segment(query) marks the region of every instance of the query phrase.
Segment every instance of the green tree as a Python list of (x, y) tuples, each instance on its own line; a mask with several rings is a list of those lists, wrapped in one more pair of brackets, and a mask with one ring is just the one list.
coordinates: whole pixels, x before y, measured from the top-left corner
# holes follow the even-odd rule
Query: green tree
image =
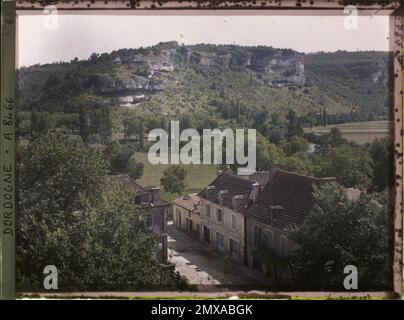
[(110, 167), (110, 173), (113, 174), (128, 173), (130, 169), (130, 162), (135, 150), (133, 147), (127, 144), (122, 144), (117, 141), (113, 141), (108, 144), (104, 151), (105, 158), (109, 161)]
[(342, 145), (347, 143), (347, 140), (342, 137), (342, 134), (339, 128), (335, 127), (333, 127), (327, 134), (322, 137), (323, 142), (322, 143), (323, 147), (326, 148), (330, 148), (338, 147)]
[(281, 148), (287, 156), (290, 156), (298, 152), (304, 152), (307, 144), (307, 140), (302, 137), (296, 136), (291, 136), (288, 141), (283, 142), (280, 146)]
[(323, 118), (323, 126), (326, 127), (327, 125), (328, 118), (326, 109), (324, 106), (323, 111), (323, 116), (322, 114)]
[(334, 182), (318, 187), (314, 187), (315, 206), (307, 215), (301, 226), (291, 230), (290, 237), (298, 246), (291, 261), (295, 279), (298, 283), (320, 289), (343, 289), (343, 281), (345, 277), (343, 271), (345, 266), (350, 265), (356, 266), (358, 270), (358, 278), (359, 287), (364, 290), (386, 287), (391, 279), (391, 262), (392, 254), (390, 220), (392, 213), (388, 206), (379, 204), (363, 191), (358, 201), (349, 200), (344, 191), (343, 187)]
[(286, 117), (288, 121), (288, 139), (292, 137), (293, 136), (303, 136), (303, 129), (297, 116), (294, 110), (290, 108)]
[(151, 255), (157, 244), (154, 235), (150, 233), (139, 218), (139, 214), (133, 206), (133, 199), (122, 187), (105, 179), (107, 165), (100, 153), (75, 142), (71, 142), (61, 135), (49, 134), (37, 139), (21, 151), (19, 170), (19, 214), (17, 218), (17, 253), (16, 270), (19, 290), (38, 290), (42, 289), (43, 267), (50, 264), (56, 265), (60, 271), (59, 288), (63, 290), (131, 290), (144, 289), (161, 284), (163, 272)]
[(38, 126), (38, 132), (42, 134), (45, 134), (49, 129), (49, 114), (46, 112), (41, 112), (40, 114)]
[(383, 138), (381, 139), (377, 139), (371, 144), (370, 149), (370, 155), (373, 161), (374, 166), (373, 167), (374, 176), (373, 183), (376, 191), (382, 191), (388, 188), (392, 188), (394, 183), (394, 144), (392, 138)]
[(373, 162), (367, 151), (362, 147), (355, 147), (348, 145), (344, 145), (328, 150), (322, 159), (319, 166), (320, 170), (319, 174), (323, 176), (336, 177), (338, 182), (346, 187), (360, 187), (366, 189), (370, 187), (374, 179), (373, 174)]
[(144, 151), (145, 147), (144, 146), (144, 131), (145, 131), (143, 122), (140, 122), (139, 127), (139, 141), (140, 149)]
[(170, 165), (164, 172), (162, 177), (160, 181), (165, 190), (176, 195), (177, 193), (179, 197), (184, 191), (186, 186), (185, 181), (185, 179), (187, 175), (187, 171), (185, 167), (180, 165)]
[(79, 109), (79, 134), (85, 143), (86, 142), (87, 142), (91, 133), (91, 131), (88, 113), (85, 107), (84, 106), (80, 106)]
[(136, 179), (140, 179), (143, 175), (144, 169), (144, 164), (141, 162), (132, 157), (129, 161), (128, 166), (128, 173), (130, 177), (136, 180)]
[(105, 106), (103, 106), (100, 111), (100, 124), (99, 128), (96, 128), (96, 132), (98, 131), (104, 142), (110, 139), (112, 135), (112, 121), (111, 119), (109, 107)]
[(278, 165), (282, 163), (285, 156), (282, 150), (275, 145), (276, 144), (271, 143), (266, 139), (261, 134), (257, 133), (256, 154), (256, 159), (257, 163), (256, 166), (258, 171), (270, 170), (272, 165)]
[(153, 257), (153, 252), (158, 246), (156, 235), (147, 230), (144, 224), (139, 218), (139, 212), (133, 208), (133, 198), (119, 185), (110, 182), (103, 193), (103, 200), (98, 205), (83, 212), (86, 216), (86, 229), (88, 237), (81, 239), (87, 248), (88, 259), (83, 267), (91, 276), (86, 276), (89, 286), (95, 290), (134, 290), (157, 287), (161, 284), (163, 272), (157, 262)]
[(284, 158), (281, 164), (281, 167), (285, 170), (305, 175), (312, 175), (315, 170), (315, 166), (307, 155), (303, 152), (298, 152), (300, 153), (296, 153), (291, 156), (287, 157)]
[(275, 127), (270, 127), (268, 130), (267, 135), (268, 139), (271, 143), (278, 144), (282, 141), (285, 137), (286, 130), (281, 128)]
[(31, 110), (30, 117), (30, 130), (31, 134), (38, 132), (39, 125), (39, 121), (37, 113), (33, 110)]

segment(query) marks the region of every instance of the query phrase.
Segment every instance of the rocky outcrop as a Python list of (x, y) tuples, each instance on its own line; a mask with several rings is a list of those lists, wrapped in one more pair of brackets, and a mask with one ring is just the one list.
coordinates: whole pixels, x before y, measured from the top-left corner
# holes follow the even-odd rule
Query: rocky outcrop
[(94, 88), (94, 92), (101, 94), (110, 94), (129, 91), (144, 91), (149, 89), (149, 81), (147, 78), (139, 77), (125, 78), (127, 79), (116, 77), (110, 77), (106, 76), (100, 78), (99, 85)]

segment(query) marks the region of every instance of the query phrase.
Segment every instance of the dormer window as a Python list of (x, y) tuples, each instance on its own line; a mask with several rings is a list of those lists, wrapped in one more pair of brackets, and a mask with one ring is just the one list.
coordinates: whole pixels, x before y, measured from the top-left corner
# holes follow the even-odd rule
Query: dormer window
[(229, 191), (227, 190), (221, 190), (218, 192), (217, 199), (218, 203), (221, 205), (223, 205), (224, 197), (224, 195)]
[(144, 194), (140, 195), (140, 203), (141, 205), (145, 205), (150, 203), (149, 194), (147, 193), (148, 194)]
[(235, 195), (237, 196), (233, 196), (232, 201), (232, 207), (233, 209), (237, 209), (240, 205), (244, 199), (244, 195)]
[(274, 221), (284, 210), (284, 207), (279, 205), (275, 206), (270, 206), (269, 211), (269, 216), (270, 222)]
[(254, 184), (252, 186), (252, 190), (250, 195), (250, 199), (254, 202), (256, 202), (257, 197), (258, 198), (260, 190), (260, 184), (258, 182), (254, 182)]
[(205, 198), (208, 198), (210, 195), (212, 190), (213, 191), (215, 188), (215, 186), (207, 186), (205, 189)]

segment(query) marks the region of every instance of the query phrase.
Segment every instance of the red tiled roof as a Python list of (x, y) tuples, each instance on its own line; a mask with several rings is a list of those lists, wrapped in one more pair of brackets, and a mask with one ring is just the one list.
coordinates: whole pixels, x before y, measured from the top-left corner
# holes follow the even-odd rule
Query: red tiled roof
[(194, 211), (194, 205), (198, 205), (200, 201), (200, 197), (196, 195), (187, 195), (178, 198), (171, 202), (186, 209), (190, 211)]
[[(334, 178), (318, 178), (301, 175), (274, 168), (272, 171), (270, 180), (266, 186), (261, 192), (256, 201), (247, 211), (247, 217), (272, 226), (279, 229), (284, 229), (289, 226), (301, 224), (305, 215), (312, 207), (314, 203), (313, 193), (313, 184), (320, 184), (325, 182), (334, 180)], [(270, 207), (284, 208), (278, 212), (275, 218), (271, 222), (269, 214)]]
[(133, 179), (128, 176), (123, 174), (124, 175), (112, 175), (108, 177), (112, 180), (112, 181), (121, 183), (127, 190), (135, 194), (141, 194), (149, 192), (139, 184)]
[(357, 201), (359, 199), (361, 192), (359, 189), (355, 188), (347, 188), (343, 190), (347, 198), (352, 201)]
[[(230, 209), (243, 213), (250, 201), (250, 196), (253, 189), (253, 185), (255, 182), (232, 175), (226, 173), (222, 173), (208, 186), (214, 186), (214, 188), (206, 192), (206, 188), (197, 194), (201, 198), (206, 199), (214, 203), (218, 203), (218, 194), (220, 191), (227, 190), (227, 192), (223, 194), (223, 200), (222, 205)], [(233, 209), (233, 196), (243, 195), (244, 197), (239, 201), (237, 201), (237, 207)]]

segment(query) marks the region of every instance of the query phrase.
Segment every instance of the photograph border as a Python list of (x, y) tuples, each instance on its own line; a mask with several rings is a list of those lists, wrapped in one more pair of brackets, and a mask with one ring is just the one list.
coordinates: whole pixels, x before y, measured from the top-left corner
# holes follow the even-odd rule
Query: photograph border
[[(194, 297), (192, 298), (238, 296), (268, 298), (278, 296), (285, 296), (303, 298), (342, 298), (363, 297), (386, 298), (402, 296), (403, 286), (403, 169), (402, 161), (403, 149), (403, 40), (403, 5), (398, 1), (377, 1), (369, 5), (367, 1), (290, 0), (246, 1), (143, 1), (18, 1), (2, 0), (1, 27), (1, 114), (0, 138), (1, 146), (0, 164), (1, 172), (1, 192), (0, 221), (1, 225), (0, 260), (1, 273), (0, 286), (0, 299), (15, 299), (15, 202), (15, 124), (15, 97), (16, 41), (16, 20), (19, 14), (38, 14), (48, 5), (54, 5), (65, 14), (104, 14), (113, 10), (112, 14), (135, 14), (172, 15), (182, 14), (186, 15), (223, 14), (245, 15), (255, 14), (282, 15), (344, 15), (343, 10), (346, 5), (356, 5), (359, 15), (390, 15), (390, 50), (393, 54), (394, 96), (393, 102), (395, 157), (395, 198), (394, 223), (394, 251), (392, 291), (352, 292), (267, 292), (262, 291), (205, 293), (201, 292), (140, 292), (133, 295), (128, 291), (128, 296), (141, 297)], [(69, 295), (64, 293), (48, 293), (53, 297)], [(96, 296), (92, 293), (88, 293), (87, 297)]]

